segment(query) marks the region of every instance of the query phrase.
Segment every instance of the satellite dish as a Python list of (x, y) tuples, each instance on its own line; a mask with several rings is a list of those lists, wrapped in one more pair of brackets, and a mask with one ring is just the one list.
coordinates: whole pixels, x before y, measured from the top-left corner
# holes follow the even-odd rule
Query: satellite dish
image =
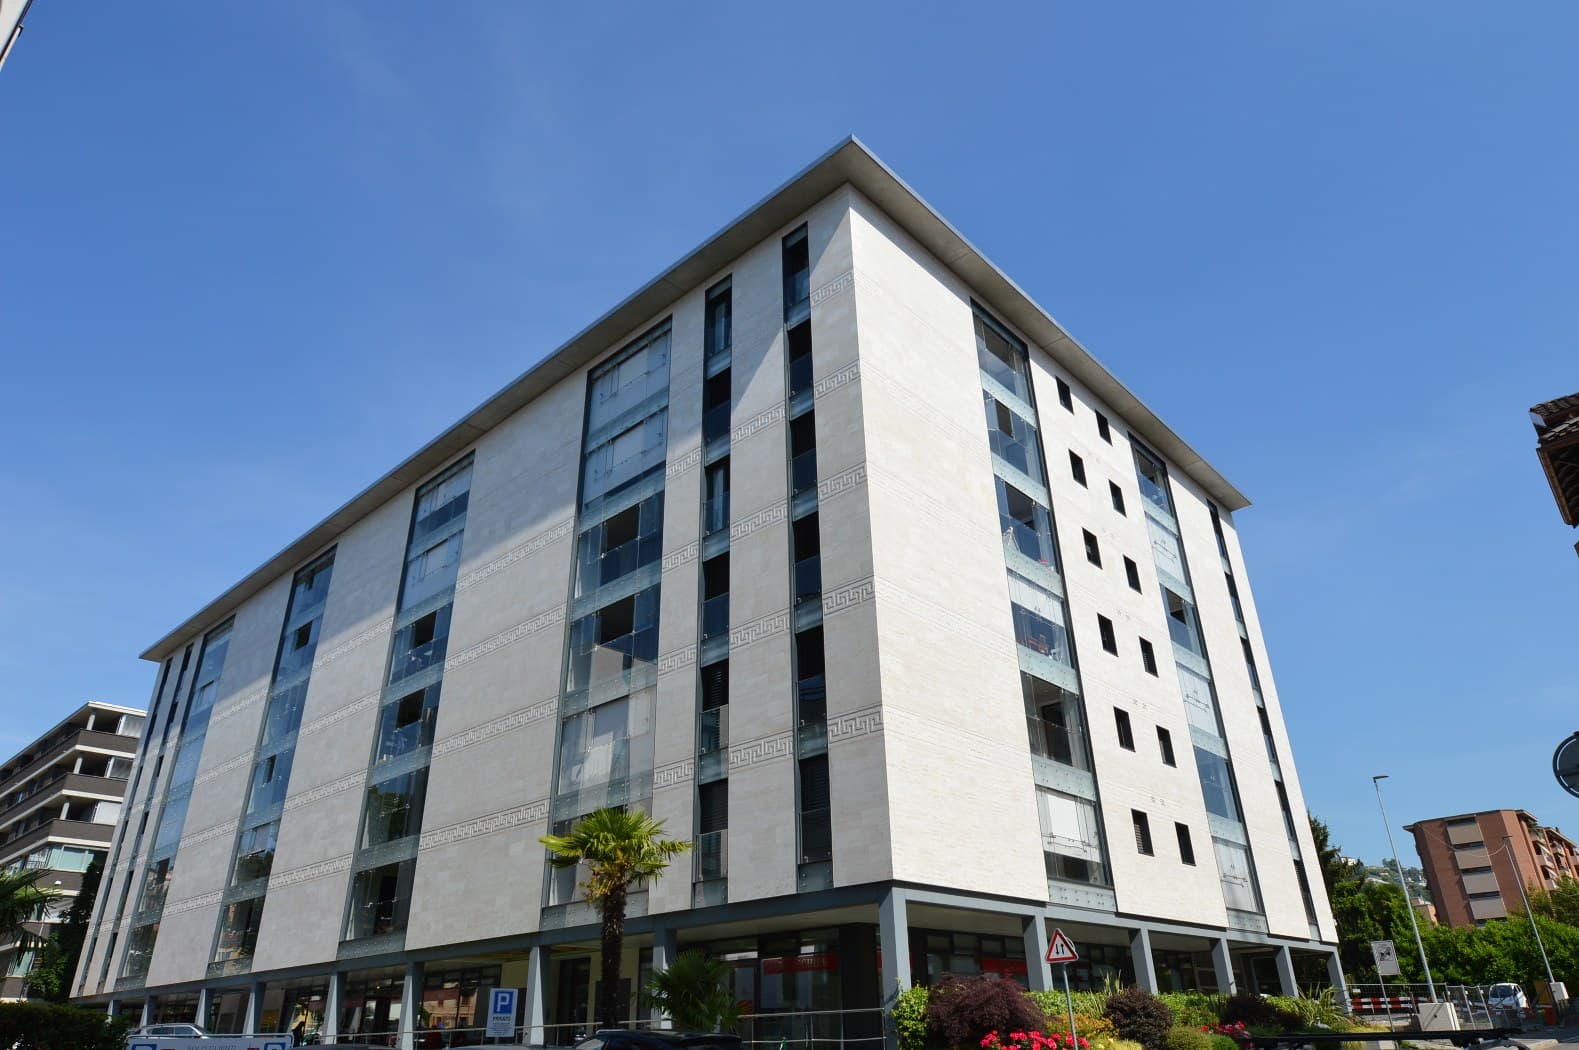
[(1579, 731), (1559, 743), (1553, 757), (1553, 773), (1560, 785), (1571, 795), (1579, 798)]

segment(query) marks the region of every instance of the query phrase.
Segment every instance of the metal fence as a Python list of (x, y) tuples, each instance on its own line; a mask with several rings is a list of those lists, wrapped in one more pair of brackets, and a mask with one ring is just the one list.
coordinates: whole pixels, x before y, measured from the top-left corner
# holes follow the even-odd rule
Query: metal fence
[[(1492, 986), (1437, 983), (1435, 987), (1435, 1001), (1453, 1003), (1462, 1027), (1502, 1027), (1518, 1029), (1557, 1023), (1571, 1006), (1566, 1000), (1554, 1006), (1531, 1002), (1523, 1008), (1501, 1005), (1492, 1001), (1489, 993)], [(1349, 1012), (1358, 1019), (1400, 1024), (1417, 1017), (1420, 1005), (1432, 1002), (1432, 988), (1422, 983), (1400, 982), (1348, 985)]]

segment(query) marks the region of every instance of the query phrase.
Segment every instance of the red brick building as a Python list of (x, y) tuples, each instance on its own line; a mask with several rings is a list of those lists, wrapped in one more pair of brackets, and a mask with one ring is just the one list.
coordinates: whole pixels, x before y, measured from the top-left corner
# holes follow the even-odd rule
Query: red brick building
[(1522, 810), (1503, 809), (1423, 820), (1404, 828), (1413, 834), (1439, 921), (1450, 926), (1480, 925), (1521, 908), (1519, 882), (1530, 888), (1550, 888), (1563, 878), (1579, 878), (1579, 849), (1555, 828), (1542, 827), (1532, 815)]

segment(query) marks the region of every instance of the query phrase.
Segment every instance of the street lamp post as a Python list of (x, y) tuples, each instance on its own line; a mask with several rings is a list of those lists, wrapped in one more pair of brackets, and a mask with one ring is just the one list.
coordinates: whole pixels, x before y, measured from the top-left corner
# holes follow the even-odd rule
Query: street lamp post
[(1517, 859), (1512, 847), (1511, 836), (1504, 835), (1504, 846), (1513, 869), (1525, 911), (1529, 919), (1547, 973), (1549, 993), (1555, 1004), (1555, 979), (1534, 914), (1530, 907), (1526, 891), (1524, 879), (1520, 871)]
[(1406, 906), (1419, 956), (1428, 988), (1428, 993), (1432, 1002), (1437, 1002), (1437, 995), (1419, 929), (1416, 915), (1404, 877), (1401, 864), (1388, 820), (1380, 789), (1380, 780), (1389, 778), (1386, 774), (1372, 776), (1372, 778), (1389, 843), (1395, 863), (1395, 871), (1401, 889), (1404, 895)]

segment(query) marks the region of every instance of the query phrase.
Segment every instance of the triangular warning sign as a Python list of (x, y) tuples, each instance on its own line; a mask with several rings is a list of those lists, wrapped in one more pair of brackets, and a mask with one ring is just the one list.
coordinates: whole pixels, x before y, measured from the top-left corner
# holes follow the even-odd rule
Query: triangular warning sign
[(1074, 944), (1070, 938), (1065, 935), (1061, 929), (1055, 929), (1051, 938), (1046, 958), (1047, 963), (1064, 964), (1078, 961), (1079, 957)]

